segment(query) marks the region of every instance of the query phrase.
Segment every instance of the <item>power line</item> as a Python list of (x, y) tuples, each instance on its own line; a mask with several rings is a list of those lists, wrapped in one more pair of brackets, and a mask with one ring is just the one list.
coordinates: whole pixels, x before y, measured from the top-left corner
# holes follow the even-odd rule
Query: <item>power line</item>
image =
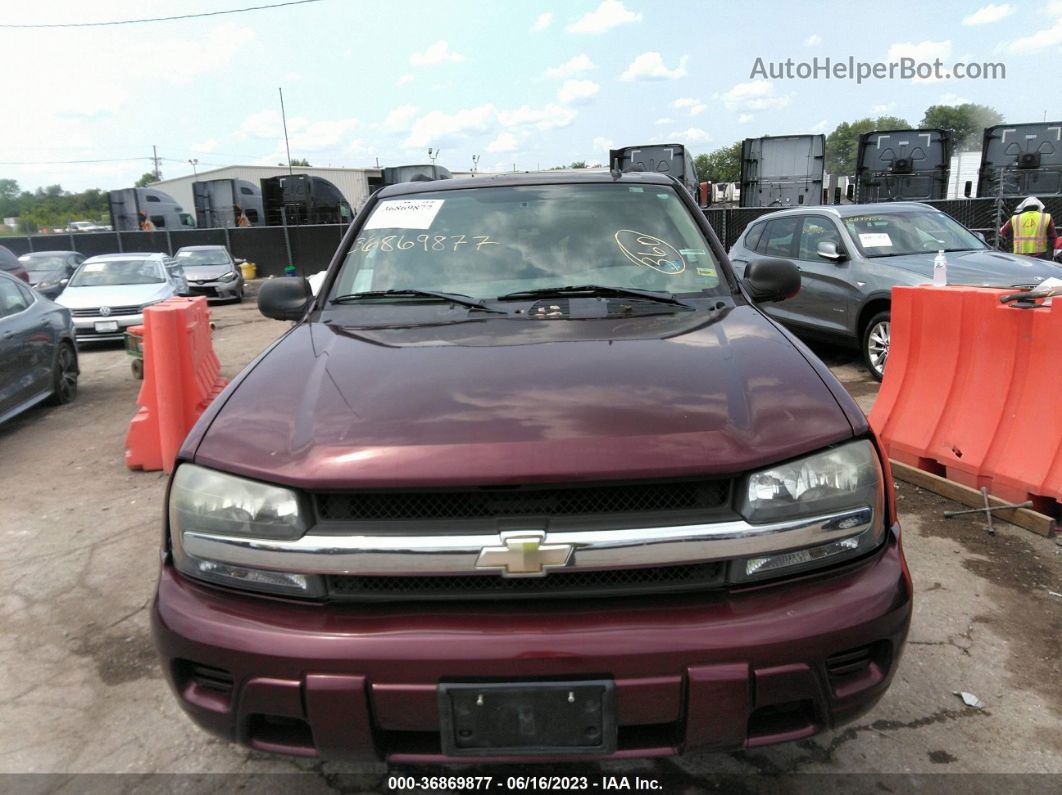
[(36, 29), (100, 27), (147, 23), (176, 21), (190, 19), (234, 14), (321, 2), (323, 0), (288, 0), (280, 2), (241, 8), (154, 18), (146, 18), (93, 22), (18, 24), (0, 23), (0, 28), (11, 29)]
[(149, 156), (144, 157), (134, 157), (103, 159), (71, 160), (63, 161), (0, 161), (0, 165), (17, 166), (44, 165), (62, 165), (99, 163), (126, 162), (141, 160), (154, 160)]

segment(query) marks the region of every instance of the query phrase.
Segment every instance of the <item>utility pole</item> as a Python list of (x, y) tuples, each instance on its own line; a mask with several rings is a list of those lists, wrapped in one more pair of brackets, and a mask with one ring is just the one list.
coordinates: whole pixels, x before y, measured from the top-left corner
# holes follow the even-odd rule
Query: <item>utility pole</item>
[(428, 149), (428, 156), (432, 163), (432, 178), (437, 180), (438, 176), (435, 163), (440, 151), (438, 148), (434, 149), (430, 147)]
[(286, 123), (286, 115), (283, 98), (282, 88), (278, 88), (282, 114), (282, 119), (289, 171), (289, 175), (293, 173), (291, 163), (290, 148)]
[(153, 155), (152, 159), (154, 164), (154, 172), (155, 180), (158, 181), (161, 179), (160, 166), (160, 159), (157, 154), (157, 147), (153, 144)]
[(472, 156), (472, 169), (471, 171), (473, 177), (478, 170), (478, 164), (481, 157), (477, 154)]

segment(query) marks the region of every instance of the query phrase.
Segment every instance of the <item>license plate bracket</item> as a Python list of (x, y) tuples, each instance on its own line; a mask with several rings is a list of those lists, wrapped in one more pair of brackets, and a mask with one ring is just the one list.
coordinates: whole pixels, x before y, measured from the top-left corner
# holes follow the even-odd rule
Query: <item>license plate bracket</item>
[(117, 332), (119, 327), (118, 321), (99, 321), (94, 323), (95, 331), (98, 333), (108, 333)]
[(616, 750), (616, 729), (614, 682), (610, 680), (576, 680), (539, 682), (441, 683), (438, 688), (442, 752), (449, 756), (609, 754)]

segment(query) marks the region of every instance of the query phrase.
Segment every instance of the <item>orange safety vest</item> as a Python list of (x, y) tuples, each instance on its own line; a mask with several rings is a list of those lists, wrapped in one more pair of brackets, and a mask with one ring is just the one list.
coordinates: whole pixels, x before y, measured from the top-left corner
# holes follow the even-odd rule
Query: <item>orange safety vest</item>
[(1047, 239), (1046, 232), (1051, 222), (1051, 214), (1035, 210), (1028, 210), (1011, 218), (1011, 224), (1013, 243), (1013, 253), (1027, 255), (1041, 254), (1047, 250)]

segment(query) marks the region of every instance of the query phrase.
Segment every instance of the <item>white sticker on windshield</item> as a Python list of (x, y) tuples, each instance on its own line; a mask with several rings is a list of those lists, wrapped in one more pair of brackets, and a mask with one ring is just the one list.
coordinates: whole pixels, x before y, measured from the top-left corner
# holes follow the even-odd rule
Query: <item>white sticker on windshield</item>
[(893, 244), (888, 233), (861, 233), (859, 236), (861, 244), (865, 247), (892, 247)]
[(84, 266), (83, 270), (86, 272), (96, 272), (104, 270), (104, 263), (89, 263)]
[(423, 200), (390, 200), (381, 202), (377, 207), (363, 229), (395, 228), (400, 229), (429, 229), (444, 201), (440, 199), (425, 199)]

